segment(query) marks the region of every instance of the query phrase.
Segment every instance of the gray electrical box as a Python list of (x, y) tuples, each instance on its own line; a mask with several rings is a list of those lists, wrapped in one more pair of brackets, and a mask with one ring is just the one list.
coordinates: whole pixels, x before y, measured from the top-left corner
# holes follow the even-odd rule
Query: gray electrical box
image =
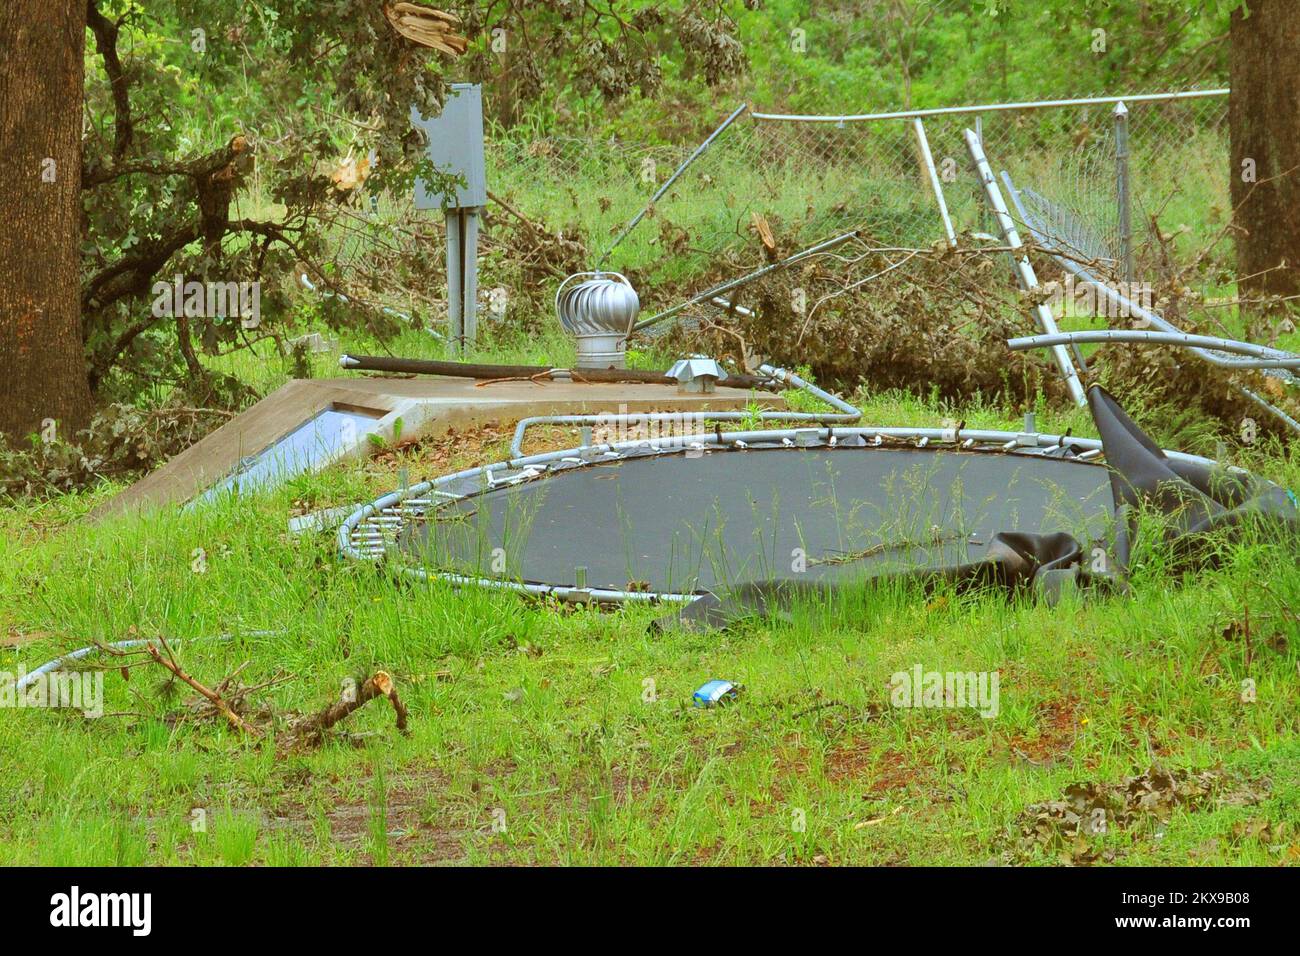
[(412, 124), (424, 132), (427, 142), (427, 155), (435, 167), (450, 174), (463, 177), (465, 184), (457, 189), (454, 195), (427, 192), (425, 180), (417, 179), (415, 185), (415, 205), (416, 209), (471, 208), (486, 206), (487, 194), (484, 158), (481, 86), (475, 84), (452, 84), (441, 115), (430, 119), (423, 118), (416, 107), (412, 106), (410, 116)]

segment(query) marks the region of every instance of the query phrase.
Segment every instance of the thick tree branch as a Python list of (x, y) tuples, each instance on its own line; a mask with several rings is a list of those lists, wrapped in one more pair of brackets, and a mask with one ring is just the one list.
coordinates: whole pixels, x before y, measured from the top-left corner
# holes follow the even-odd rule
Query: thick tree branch
[(151, 314), (146, 317), (130, 325), (117, 336), (109, 347), (92, 356), (88, 373), (89, 384), (92, 392), (97, 391), (99, 384), (121, 355), (137, 337), (153, 326), (159, 320)]
[(132, 121), (127, 78), (117, 50), (120, 22), (114, 22), (105, 17), (98, 8), (95, 0), (87, 0), (87, 24), (94, 35), (98, 52), (102, 55), (109, 80), (114, 106), (114, 144), (112, 153), (114, 164), (120, 163), (125, 157), (131, 145), (134, 130)]
[[(226, 226), (222, 198), (228, 199), (235, 179), (234, 163), (248, 151), (244, 136), (236, 136), (224, 147), (186, 162), (146, 169), (144, 164), (126, 164), (121, 171), (155, 172), (187, 176), (193, 179), (198, 196), (201, 223), (183, 225), (162, 238), (144, 244), (138, 252), (121, 258), (90, 277), (82, 287), (82, 313), (89, 315), (126, 296), (143, 293), (149, 289), (152, 277), (174, 253), (202, 237), (210, 238), (216, 228)], [(102, 173), (101, 183), (121, 174), (118, 168)]]
[[(134, 295), (145, 295), (152, 287), (153, 279), (172, 256), (187, 245), (202, 238), (197, 222), (185, 226), (134, 256), (124, 258), (103, 270), (89, 281), (82, 305), (90, 315), (92, 309), (100, 311), (119, 299)], [(129, 325), (105, 348), (98, 351), (91, 359), (89, 374), (92, 391), (96, 388), (136, 338), (156, 325), (161, 319), (150, 314)], [(305, 257), (293, 237), (284, 230), (299, 228), (282, 223), (243, 219), (229, 222), (225, 233), (246, 232), (264, 237), (267, 242), (280, 242), (300, 256)]]
[(189, 223), (156, 240), (144, 243), (140, 251), (132, 255), (124, 256), (91, 277), (83, 288), (82, 301), (83, 314), (88, 316), (127, 296), (144, 294), (151, 286), (151, 279), (175, 253), (201, 237), (197, 223)]

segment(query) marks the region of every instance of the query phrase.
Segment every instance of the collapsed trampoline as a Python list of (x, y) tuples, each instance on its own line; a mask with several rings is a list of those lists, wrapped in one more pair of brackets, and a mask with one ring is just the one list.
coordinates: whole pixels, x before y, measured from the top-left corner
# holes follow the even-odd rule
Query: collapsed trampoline
[(1116, 578), (1129, 560), (1129, 508), (1153, 504), (1169, 516), (1171, 533), (1185, 541), (1254, 513), (1295, 526), (1295, 502), (1285, 490), (1197, 456), (1158, 450), (1103, 390), (1094, 386), (1088, 397), (1101, 439), (1089, 439), (1025, 432), (932, 428), (820, 427), (707, 433), (597, 444), (514, 459), (441, 477), (388, 494), (351, 515), (339, 531), (339, 547), (352, 559), (389, 560), (406, 576), (598, 603), (646, 601), (689, 605), (682, 617), (719, 623), (739, 609), (763, 609), (775, 594), (913, 576), (1009, 587), (1033, 585), (1054, 595), (1065, 578)]

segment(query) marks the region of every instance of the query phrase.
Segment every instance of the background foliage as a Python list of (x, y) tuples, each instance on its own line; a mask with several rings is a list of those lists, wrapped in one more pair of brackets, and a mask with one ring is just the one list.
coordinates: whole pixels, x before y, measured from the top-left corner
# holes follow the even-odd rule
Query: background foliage
[[(500, 1), (455, 5), (469, 49), (457, 59), (416, 47), (389, 28), (380, 0), (256, 0), (236, 5), (212, 0), (90, 0), (84, 150), (83, 316), (88, 376), (104, 414), (68, 447), (36, 452), (79, 467), (42, 467), (23, 448), (4, 451), (4, 479), (9, 489), (72, 486), (92, 475), (79, 462), (109, 462), (109, 469), (150, 467), (195, 434), (194, 408), (239, 409), (289, 375), (311, 374), (311, 365), (288, 342), (313, 329), (355, 345), (389, 348), (410, 331), (439, 326), (445, 313), (439, 217), (411, 211), (411, 181), (432, 174), (406, 117), (411, 103), (435, 112), (449, 81), (482, 82), (491, 144), (510, 144), (495, 175), (499, 202), (489, 207), (480, 284), (510, 290), (513, 306), (503, 316), (486, 315), (490, 348), (520, 349), (536, 358), (552, 282), (584, 264), (675, 163), (672, 152), (699, 141), (739, 101), (778, 111), (863, 111), (1225, 84), (1228, 16), (1236, 0), (1131, 3), (998, 0), (828, 2), (700, 0), (667, 4), (630, 0)], [(701, 227), (663, 219), (640, 230), (640, 262), (626, 265), (637, 284), (666, 300), (718, 273), (717, 249), (700, 249)], [(245, 330), (236, 316), (156, 317), (150, 310), (153, 283), (180, 275), (189, 280), (261, 281), (261, 324)], [(103, 457), (121, 423), (120, 407), (166, 422), (175, 441), (138, 436), (147, 456)], [(589, 161), (566, 169), (568, 201), (543, 177), (529, 179), (557, 146)], [(922, 286), (903, 284), (872, 306), (898, 329), (917, 318), (902, 308)], [(945, 395), (986, 391), (1006, 374), (941, 376)], [(670, 150), (649, 182), (636, 183), (633, 148)], [(804, 232), (833, 224), (794, 207), (796, 194), (778, 216)], [(618, 144), (630, 191), (608, 174), (609, 156), (598, 143)], [(722, 188), (747, 189), (737, 167), (716, 173)], [(821, 372), (848, 385), (858, 376), (824, 361)], [(1021, 373), (1008, 393), (1023, 398), (1036, 380)], [(602, 215), (594, 220), (578, 201), (596, 194)], [(890, 385), (904, 385), (909, 364), (894, 362)], [(990, 328), (1020, 321), (1013, 302)], [(992, 355), (978, 343), (964, 343), (983, 366)], [(930, 362), (926, 382), (951, 366)], [(1207, 268), (1230, 263), (1230, 245)], [(1192, 210), (1219, 200), (1197, 196)]]

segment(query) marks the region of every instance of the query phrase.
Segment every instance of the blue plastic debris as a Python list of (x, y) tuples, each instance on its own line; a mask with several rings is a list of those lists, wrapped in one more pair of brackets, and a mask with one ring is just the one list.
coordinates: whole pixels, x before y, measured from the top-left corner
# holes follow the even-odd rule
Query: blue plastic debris
[(716, 705), (738, 696), (741, 686), (725, 680), (711, 680), (700, 687), (693, 693), (694, 707), (708, 707)]

